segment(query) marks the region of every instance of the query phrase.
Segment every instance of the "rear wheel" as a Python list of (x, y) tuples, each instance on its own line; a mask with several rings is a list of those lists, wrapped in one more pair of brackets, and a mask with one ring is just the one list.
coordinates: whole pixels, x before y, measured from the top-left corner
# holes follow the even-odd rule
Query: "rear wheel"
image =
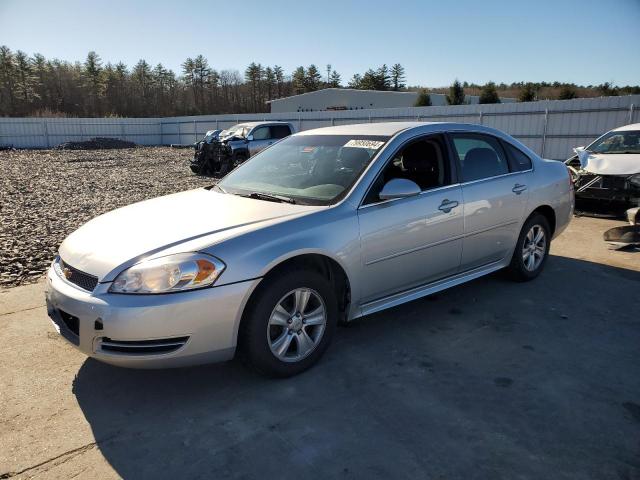
[(255, 295), (245, 313), (240, 334), (240, 350), (248, 364), (259, 372), (272, 376), (285, 377), (302, 372), (317, 362), (328, 346), (334, 333), (338, 315), (337, 302), (330, 282), (319, 273), (312, 270), (291, 269), (281, 272), (277, 277), (265, 278), (265, 283)]
[(542, 214), (534, 213), (525, 223), (522, 229), (508, 269), (512, 278), (517, 281), (527, 281), (536, 278), (542, 270), (547, 259), (551, 240), (549, 224), (546, 218)]

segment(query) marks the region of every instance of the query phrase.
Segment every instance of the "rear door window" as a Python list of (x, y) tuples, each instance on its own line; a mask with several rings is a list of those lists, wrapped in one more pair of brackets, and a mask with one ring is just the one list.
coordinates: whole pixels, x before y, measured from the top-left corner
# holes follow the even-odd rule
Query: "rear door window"
[(290, 127), (287, 125), (273, 125), (269, 128), (271, 128), (271, 138), (275, 139), (279, 139), (284, 138), (290, 135), (291, 133)]
[(468, 182), (497, 176), (509, 173), (509, 168), (506, 156), (501, 146), (499, 141), (495, 138), (486, 135), (476, 134), (454, 133), (451, 136), (455, 152), (459, 161), (461, 168), (463, 182)]

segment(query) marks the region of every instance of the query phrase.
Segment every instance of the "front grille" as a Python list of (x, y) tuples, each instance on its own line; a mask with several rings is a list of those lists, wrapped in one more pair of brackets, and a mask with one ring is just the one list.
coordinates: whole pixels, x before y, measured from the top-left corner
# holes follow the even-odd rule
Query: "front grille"
[(81, 271), (67, 264), (61, 259), (59, 261), (61, 270), (67, 281), (74, 284), (87, 291), (93, 291), (98, 283), (98, 278), (94, 276)]
[(125, 341), (113, 340), (107, 337), (101, 339), (100, 347), (103, 351), (115, 353), (119, 353), (131, 355), (142, 355), (170, 353), (177, 350), (187, 343), (189, 337), (178, 337), (162, 339), (131, 341)]

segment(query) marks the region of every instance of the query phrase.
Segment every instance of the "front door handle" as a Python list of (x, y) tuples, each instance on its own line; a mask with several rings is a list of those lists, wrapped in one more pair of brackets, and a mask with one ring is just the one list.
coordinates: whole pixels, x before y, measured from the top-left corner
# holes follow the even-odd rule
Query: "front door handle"
[(447, 199), (445, 199), (438, 208), (440, 210), (448, 214), (451, 210), (459, 205), (459, 202), (455, 201), (450, 201)]
[(525, 185), (519, 184), (515, 184), (515, 185), (512, 190), (515, 194), (519, 195), (527, 189), (527, 186)]

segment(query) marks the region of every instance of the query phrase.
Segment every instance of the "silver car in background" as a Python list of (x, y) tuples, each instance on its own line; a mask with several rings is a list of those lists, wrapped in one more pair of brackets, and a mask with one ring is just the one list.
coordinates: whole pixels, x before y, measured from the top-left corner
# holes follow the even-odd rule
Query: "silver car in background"
[(267, 375), (290, 376), (311, 367), (327, 349), (338, 324), (410, 301), (504, 268), (518, 281), (534, 279), (544, 267), (551, 240), (565, 229), (573, 212), (573, 192), (568, 170), (562, 162), (544, 160), (509, 135), (484, 126), (448, 123), (398, 122), (331, 127), (297, 133), (267, 148), (224, 177), (217, 185), (141, 202), (107, 213), (85, 224), (63, 242), (48, 274), (47, 295), (48, 312), (60, 333), (87, 355), (114, 365), (130, 367), (171, 367), (231, 359), (237, 351), (252, 366)]

